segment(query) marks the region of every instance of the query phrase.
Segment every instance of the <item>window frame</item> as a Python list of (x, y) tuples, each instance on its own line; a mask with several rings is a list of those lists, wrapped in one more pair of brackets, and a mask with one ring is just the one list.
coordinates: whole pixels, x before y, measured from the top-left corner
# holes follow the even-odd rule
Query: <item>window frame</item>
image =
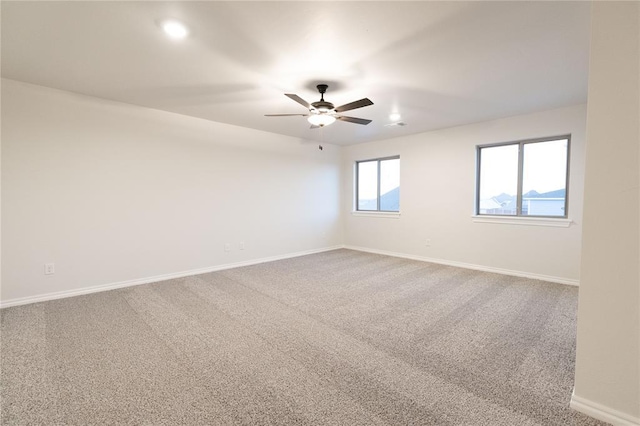
[[(355, 160), (355, 205), (354, 212), (359, 213), (390, 213), (394, 214), (400, 212), (400, 208), (397, 210), (380, 210), (380, 200), (381, 196), (380, 192), (381, 166), (381, 161), (392, 160), (396, 159), (400, 161), (400, 155), (394, 155), (396, 156), (391, 156), (375, 158), (364, 160)], [(362, 163), (372, 162), (377, 161), (377, 197), (376, 210), (363, 210), (359, 209), (359, 164)]]
[[(528, 139), (506, 142), (476, 145), (476, 182), (475, 205), (475, 216), (480, 217), (509, 218), (532, 218), (555, 219), (569, 219), (569, 193), (571, 154), (571, 134), (565, 134), (556, 136)], [(524, 146), (530, 144), (567, 139), (566, 177), (565, 180), (565, 195), (564, 216), (540, 215), (523, 215), (522, 212), (524, 160)], [(487, 148), (505, 146), (518, 145), (518, 169), (516, 203), (516, 215), (496, 214), (492, 214), (480, 213), (480, 187), (481, 165), (481, 152), (483, 148)]]

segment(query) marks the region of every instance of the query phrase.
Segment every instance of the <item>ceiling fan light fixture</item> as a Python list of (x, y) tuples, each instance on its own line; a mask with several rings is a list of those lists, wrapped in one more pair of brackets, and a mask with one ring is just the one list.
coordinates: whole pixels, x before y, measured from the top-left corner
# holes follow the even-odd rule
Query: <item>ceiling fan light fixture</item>
[(336, 119), (333, 115), (323, 114), (324, 113), (321, 113), (317, 114), (313, 114), (308, 117), (308, 122), (313, 125), (323, 127), (331, 124), (336, 121)]

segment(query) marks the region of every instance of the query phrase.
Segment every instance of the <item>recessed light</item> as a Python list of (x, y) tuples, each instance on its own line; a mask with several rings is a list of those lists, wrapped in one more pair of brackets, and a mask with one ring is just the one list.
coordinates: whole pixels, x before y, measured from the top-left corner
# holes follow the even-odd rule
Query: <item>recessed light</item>
[(401, 116), (399, 113), (393, 113), (389, 115), (389, 119), (392, 121), (396, 121), (400, 120)]
[(176, 20), (166, 20), (161, 23), (162, 30), (171, 38), (176, 39), (183, 39), (189, 34), (189, 30), (185, 25), (180, 22)]

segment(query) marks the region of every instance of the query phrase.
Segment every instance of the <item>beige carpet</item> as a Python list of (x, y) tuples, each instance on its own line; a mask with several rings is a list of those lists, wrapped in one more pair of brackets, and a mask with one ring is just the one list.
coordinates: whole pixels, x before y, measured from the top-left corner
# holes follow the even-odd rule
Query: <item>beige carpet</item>
[(9, 425), (404, 425), (598, 425), (603, 424), (573, 411), (568, 406), (573, 384), (577, 289), (572, 287), (346, 250), (338, 250), (314, 255), (107, 292), (2, 310), (1, 384), (2, 424)]

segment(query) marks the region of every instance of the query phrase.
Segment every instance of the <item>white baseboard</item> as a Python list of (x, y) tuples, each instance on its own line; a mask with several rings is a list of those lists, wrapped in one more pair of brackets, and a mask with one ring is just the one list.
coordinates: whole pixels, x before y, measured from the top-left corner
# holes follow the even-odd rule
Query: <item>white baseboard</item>
[(335, 246), (251, 260), (196, 269), (106, 284), (38, 295), (12, 299), (0, 302), (0, 309), (10, 307), (70, 297), (104, 291), (179, 278), (239, 267), (286, 259), (343, 248), (360, 251), (434, 263), (481, 271), (528, 278), (576, 286), (579, 284), (577, 280), (503, 269), (459, 262), (425, 257), (348, 245)]
[(571, 397), (570, 406), (571, 408), (582, 413), (597, 419), (611, 424), (615, 426), (640, 426), (640, 418), (638, 418), (583, 398), (575, 395), (575, 390)]
[(223, 270), (280, 260), (318, 253), (329, 251), (342, 248), (344, 246), (338, 245), (319, 249), (315, 249), (299, 252), (233, 263), (219, 265), (191, 270), (154, 276), (100, 285), (38, 295), (11, 299), (0, 302), (0, 309), (5, 308), (70, 297), (111, 290), (127, 287), (179, 278)]
[(579, 281), (574, 279), (565, 278), (532, 273), (505, 269), (454, 261), (406, 254), (355, 246), (345, 245), (344, 248), (354, 250), (403, 258), (463, 268), (506, 275), (515, 276), (545, 281), (575, 286), (579, 286)]

